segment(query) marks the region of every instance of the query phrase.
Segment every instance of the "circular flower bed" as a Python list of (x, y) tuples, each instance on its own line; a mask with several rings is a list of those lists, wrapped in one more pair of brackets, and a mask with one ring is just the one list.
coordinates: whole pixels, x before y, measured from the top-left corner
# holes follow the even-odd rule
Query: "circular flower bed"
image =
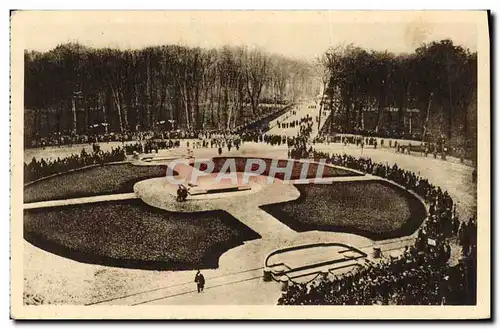
[(254, 232), (224, 211), (214, 211), (194, 213), (173, 213), (151, 207), (138, 200), (125, 200), (127, 201), (106, 202), (71, 206), (26, 210), (24, 214), (24, 238), (34, 245), (53, 253), (82, 262), (102, 265), (156, 270), (177, 269), (216, 268), (221, 254), (241, 244), (245, 241), (260, 238), (258, 234)]
[(426, 209), (420, 200), (405, 190), (385, 181), (374, 180), (368, 181), (335, 182), (328, 184), (317, 184), (295, 185), (301, 193), (301, 197), (293, 201), (263, 206), (263, 209), (292, 228), (297, 231), (320, 230), (352, 233), (364, 236), (376, 240), (380, 240), (412, 234), (421, 224), (426, 216)]

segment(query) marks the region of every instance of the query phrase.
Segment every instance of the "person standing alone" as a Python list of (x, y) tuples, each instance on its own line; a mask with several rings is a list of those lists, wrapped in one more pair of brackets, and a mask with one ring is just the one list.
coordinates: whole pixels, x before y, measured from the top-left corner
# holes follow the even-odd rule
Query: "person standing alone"
[(202, 292), (204, 288), (205, 282), (204, 276), (201, 274), (200, 270), (198, 270), (195, 276), (194, 282), (197, 284), (197, 289), (198, 293)]

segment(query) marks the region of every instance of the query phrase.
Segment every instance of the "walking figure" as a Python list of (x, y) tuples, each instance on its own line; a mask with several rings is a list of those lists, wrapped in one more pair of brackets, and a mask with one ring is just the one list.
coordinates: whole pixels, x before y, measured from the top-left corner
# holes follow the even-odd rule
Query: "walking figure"
[(204, 288), (205, 282), (204, 276), (201, 274), (200, 270), (198, 270), (195, 276), (194, 282), (197, 284), (197, 289), (198, 293), (202, 292)]

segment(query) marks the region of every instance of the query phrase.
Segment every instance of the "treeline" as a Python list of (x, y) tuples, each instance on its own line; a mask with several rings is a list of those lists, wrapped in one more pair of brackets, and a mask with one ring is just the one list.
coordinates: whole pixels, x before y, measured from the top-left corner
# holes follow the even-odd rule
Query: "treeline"
[(47, 52), (25, 51), (25, 109), (33, 117), (25, 122), (32, 125), (34, 133), (42, 135), (49, 130), (63, 133), (71, 132), (76, 127), (78, 133), (84, 133), (91, 127), (103, 127), (107, 130), (119, 132), (154, 129), (163, 124), (167, 129), (180, 128), (191, 130), (204, 129), (230, 129), (254, 118), (278, 104), (283, 105), (301, 97), (314, 95), (319, 92), (319, 87), (314, 84), (314, 69), (311, 64), (244, 47), (225, 47), (218, 49), (206, 49), (171, 45), (151, 47), (139, 50), (95, 49), (72, 43), (60, 45)]
[[(388, 52), (370, 51), (351, 45), (329, 49), (322, 58), (322, 63), (325, 69), (326, 105), (334, 109), (335, 115), (329, 122), (333, 131), (339, 127), (347, 131), (360, 130), (371, 130), (376, 133), (383, 129), (389, 130), (391, 134), (397, 134), (408, 128), (408, 110), (419, 110), (411, 114), (418, 117), (419, 126), (412, 126), (413, 130), (429, 139), (444, 138), (458, 144), (466, 144), (467, 140), (475, 140), (477, 127), (476, 123), (477, 113), (476, 95), (477, 87), (477, 54), (454, 44), (449, 39), (422, 45), (410, 54), (396, 54)], [(374, 118), (369, 125), (366, 119), (367, 115)], [(392, 108), (393, 115), (387, 110)]]

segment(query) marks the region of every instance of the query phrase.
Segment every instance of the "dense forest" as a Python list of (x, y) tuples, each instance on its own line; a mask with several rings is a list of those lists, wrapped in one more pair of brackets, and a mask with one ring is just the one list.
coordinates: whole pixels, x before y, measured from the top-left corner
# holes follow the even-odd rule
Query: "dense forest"
[(245, 47), (223, 47), (219, 49), (206, 49), (173, 45), (150, 47), (138, 50), (97, 49), (72, 43), (60, 45), (47, 52), (25, 51), (25, 107), (27, 129), (33, 135), (43, 136), (49, 133), (78, 133), (85, 134), (94, 127), (100, 130), (119, 132), (142, 130), (182, 128), (190, 130), (205, 129), (229, 129), (260, 116), (264, 112), (303, 97), (310, 97), (319, 93), (319, 84), (315, 77), (315, 66), (310, 63), (295, 60)]
[[(422, 45), (412, 53), (404, 54), (366, 50), (352, 45), (336, 47), (328, 50), (321, 59), (325, 69), (323, 81), (327, 87), (327, 106), (335, 110), (335, 119), (330, 121), (331, 129), (349, 131), (365, 129), (377, 133), (381, 130), (390, 130), (391, 134), (397, 134), (405, 130), (404, 118), (408, 110), (417, 109), (421, 125), (413, 128), (418, 134), (430, 138), (445, 138), (455, 144), (465, 144), (476, 139), (477, 120), (477, 54), (454, 44), (449, 39)], [(363, 119), (367, 111), (375, 118), (369, 126)], [(392, 109), (397, 115), (389, 115), (387, 109)]]
[(318, 62), (305, 62), (247, 47), (224, 47), (217, 49), (206, 49), (176, 45), (158, 46), (136, 50), (98, 49), (86, 47), (76, 43), (64, 44), (46, 52), (25, 51), (25, 136), (32, 138), (55, 133), (80, 134), (162, 129), (231, 129), (299, 99), (316, 96), (321, 90), (325, 90), (324, 108), (333, 110), (327, 128), (329, 132), (350, 132), (362, 130), (402, 137), (408, 130), (408, 112), (415, 116), (411, 131), (421, 138), (433, 139), (445, 138), (453, 144), (475, 149), (477, 110), (477, 54), (454, 44), (450, 39), (424, 44), (411, 53), (397, 54), (386, 51), (373, 51), (350, 45), (328, 49)]

